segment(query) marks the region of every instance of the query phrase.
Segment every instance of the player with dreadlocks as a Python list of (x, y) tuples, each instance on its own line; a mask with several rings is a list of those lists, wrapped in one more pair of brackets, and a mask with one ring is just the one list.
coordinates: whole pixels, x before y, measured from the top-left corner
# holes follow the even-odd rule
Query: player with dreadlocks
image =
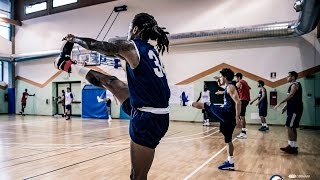
[[(159, 58), (159, 54), (168, 51), (169, 41), (167, 37), (168, 32), (164, 31), (165, 28), (159, 27), (154, 17), (146, 13), (138, 13), (130, 23), (127, 40), (116, 40), (109, 42), (99, 41), (88, 38), (78, 37), (70, 34), (62, 39), (67, 41), (60, 56), (55, 62), (56, 68), (72, 73), (78, 73), (94, 85), (108, 89), (112, 93), (117, 97), (122, 104), (122, 108), (127, 114), (131, 115), (131, 118), (129, 130), (131, 139), (130, 147), (131, 157), (131, 179), (147, 179), (147, 175), (154, 159), (155, 149), (167, 131), (169, 126), (169, 106), (170, 90), (168, 85), (164, 67)], [(118, 56), (126, 61), (126, 70), (128, 85), (121, 81), (116, 76), (111, 76), (95, 71), (74, 63), (69, 57), (73, 47), (73, 43), (78, 44), (86, 49), (96, 51), (102, 54)], [(154, 39), (157, 43), (157, 50), (147, 42)]]

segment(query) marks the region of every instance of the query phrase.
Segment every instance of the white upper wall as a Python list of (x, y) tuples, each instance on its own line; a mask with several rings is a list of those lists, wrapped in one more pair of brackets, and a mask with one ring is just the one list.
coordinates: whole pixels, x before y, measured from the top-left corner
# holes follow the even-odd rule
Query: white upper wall
[(12, 45), (11, 41), (10, 41), (6, 39), (1, 36), (0, 37), (0, 54), (9, 55), (12, 53)]
[[(71, 33), (76, 35), (94, 38), (96, 37), (105, 21), (115, 6), (127, 4), (128, 11), (120, 13), (107, 38), (118, 36), (126, 36), (128, 30), (128, 26), (134, 15), (140, 12), (147, 12), (153, 15), (157, 20), (159, 25), (167, 28), (170, 33), (176, 33), (202, 30), (251, 25), (294, 20), (298, 19), (298, 15), (293, 8), (293, 0), (249, 0), (245, 1), (233, 0), (203, 0), (199, 1), (191, 0), (155, 0), (151, 1), (145, 0), (118, 0), (120, 1), (111, 2), (83, 8), (47, 16), (23, 21), (23, 26), (17, 28), (16, 41), (16, 54), (60, 49), (61, 40), (66, 34)], [(112, 18), (107, 26), (110, 25)], [(116, 16), (114, 12), (113, 18)]]
[[(16, 54), (28, 53), (59, 49), (62, 44), (61, 39), (69, 33), (79, 36), (95, 38), (112, 10), (115, 6), (128, 5), (128, 11), (120, 13), (106, 39), (117, 36), (127, 36), (128, 26), (136, 13), (145, 12), (152, 14), (157, 20), (159, 25), (166, 27), (171, 34), (184, 32), (244, 26), (286, 21), (297, 20), (299, 14), (294, 11), (292, 0), (249, 0), (245, 1), (233, 0), (160, 0), (120, 0), (114, 2), (106, 3), (74, 10), (24, 21), (23, 26), (17, 28), (16, 41)], [(169, 84), (175, 84), (222, 63), (226, 63), (272, 81), (278, 80), (287, 76), (287, 72), (293, 70), (300, 72), (320, 64), (320, 45), (316, 38), (316, 32), (301, 37), (276, 39), (220, 43), (212, 43), (192, 45), (171, 46), (169, 54), (165, 53), (161, 58), (164, 62), (168, 76)], [(18, 64), (16, 75), (32, 79), (40, 83), (44, 82), (53, 75), (56, 71), (52, 69), (52, 59), (45, 59), (40, 62), (26, 62)], [(100, 41), (116, 14), (114, 13), (99, 39)], [(277, 72), (277, 79), (270, 79), (270, 72)], [(43, 68), (34, 68), (33, 64), (37, 66)]]

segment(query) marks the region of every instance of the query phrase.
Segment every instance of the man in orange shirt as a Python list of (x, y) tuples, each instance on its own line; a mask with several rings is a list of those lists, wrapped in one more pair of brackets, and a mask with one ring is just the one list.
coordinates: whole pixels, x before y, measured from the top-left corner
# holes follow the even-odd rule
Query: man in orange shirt
[(240, 73), (237, 73), (235, 74), (237, 82), (236, 86), (237, 86), (240, 99), (241, 103), (241, 109), (240, 113), (241, 125), (242, 126), (241, 133), (236, 137), (240, 139), (245, 139), (247, 138), (246, 129), (246, 123), (245, 118), (246, 108), (250, 101), (250, 87), (246, 81), (242, 79), (243, 77), (244, 76)]
[(27, 89), (25, 89), (25, 92), (23, 92), (21, 100), (21, 109), (20, 114), (24, 116), (25, 116), (24, 112), (25, 106), (26, 108), (27, 97), (30, 96), (35, 96), (35, 94), (32, 95), (28, 94)]

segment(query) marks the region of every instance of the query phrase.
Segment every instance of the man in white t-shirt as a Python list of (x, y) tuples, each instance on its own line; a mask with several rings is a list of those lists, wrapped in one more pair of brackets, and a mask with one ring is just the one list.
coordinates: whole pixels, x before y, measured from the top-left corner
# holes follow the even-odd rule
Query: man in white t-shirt
[[(200, 99), (202, 103), (210, 103), (210, 92), (207, 86), (205, 84), (204, 88), (204, 91), (200, 92), (199, 98), (198, 98), (196, 102), (200, 101)], [(208, 115), (206, 111), (204, 110), (202, 110), (203, 115), (204, 119), (203, 122), (203, 126), (208, 126), (210, 125)]]
[(106, 93), (106, 97), (104, 99), (101, 94), (100, 98), (98, 95), (97, 99), (99, 103), (100, 102), (105, 101), (106, 102), (106, 106), (108, 115), (108, 120), (110, 121), (112, 120), (111, 113), (111, 103), (114, 99), (114, 95), (109, 91), (107, 89)]
[(65, 103), (66, 113), (65, 117), (66, 115), (66, 120), (70, 120), (71, 110), (71, 105), (73, 101), (73, 93), (72, 95), (71, 90), (68, 86), (67, 91), (65, 94)]

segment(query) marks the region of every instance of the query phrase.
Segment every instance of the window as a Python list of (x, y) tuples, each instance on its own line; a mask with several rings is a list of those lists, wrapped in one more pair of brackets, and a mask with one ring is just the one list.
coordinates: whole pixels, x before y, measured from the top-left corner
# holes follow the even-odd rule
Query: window
[(76, 3), (79, 1), (77, 0), (53, 0), (53, 8), (69, 4)]
[[(11, 1), (9, 0), (0, 0), (0, 17), (10, 18), (11, 16)], [(4, 37), (6, 39), (10, 40), (10, 31), (11, 26), (7, 23), (1, 22), (0, 20), (0, 36)]]
[(47, 8), (47, 2), (40, 2), (42, 3), (38, 3), (26, 6), (25, 9), (25, 14), (28, 14), (44, 10), (48, 9)]

